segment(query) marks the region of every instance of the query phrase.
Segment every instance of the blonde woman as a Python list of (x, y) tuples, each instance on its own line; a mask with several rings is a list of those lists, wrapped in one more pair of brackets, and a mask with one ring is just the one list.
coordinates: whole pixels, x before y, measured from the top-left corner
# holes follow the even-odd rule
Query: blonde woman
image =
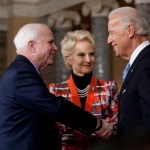
[[(84, 110), (90, 112), (98, 118), (103, 119), (110, 118), (111, 122), (113, 122), (111, 129), (107, 133), (102, 131), (101, 138), (103, 139), (107, 139), (111, 137), (114, 133), (113, 126), (117, 124), (118, 104), (118, 93), (117, 86), (115, 81), (111, 81), (99, 80), (94, 76), (92, 72), (96, 61), (95, 50), (95, 43), (93, 35), (89, 31), (79, 30), (68, 32), (64, 38), (61, 43), (61, 52), (63, 56), (66, 67), (72, 71), (68, 80), (63, 82), (54, 84), (54, 83), (49, 84), (49, 91), (57, 96), (63, 96), (70, 101)], [(90, 143), (96, 138), (92, 137), (88, 137), (76, 131), (66, 128), (65, 133), (67, 134), (62, 133), (62, 146), (63, 150), (69, 150), (67, 149), (74, 150), (72, 149), (81, 150), (87, 149), (90, 147)]]

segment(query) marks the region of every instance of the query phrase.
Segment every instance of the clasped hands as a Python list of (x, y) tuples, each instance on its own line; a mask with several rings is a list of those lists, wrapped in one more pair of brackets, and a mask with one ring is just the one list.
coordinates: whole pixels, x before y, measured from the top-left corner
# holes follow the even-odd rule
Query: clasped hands
[(113, 128), (113, 124), (108, 116), (106, 119), (102, 119), (102, 127), (97, 131), (95, 131), (95, 136), (96, 134), (97, 139), (102, 140), (106, 140), (112, 138), (115, 134)]

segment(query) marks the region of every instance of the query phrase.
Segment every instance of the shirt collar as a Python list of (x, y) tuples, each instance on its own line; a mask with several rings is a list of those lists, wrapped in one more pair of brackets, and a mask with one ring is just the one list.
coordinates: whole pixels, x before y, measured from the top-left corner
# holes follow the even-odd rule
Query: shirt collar
[[(39, 75), (40, 73), (38, 67), (34, 64), (33, 65), (38, 73)], [(31, 61), (31, 63), (32, 63), (32, 62)]]
[(137, 47), (133, 52), (131, 56), (129, 61), (130, 65), (130, 67), (138, 55), (144, 48), (150, 44), (150, 42), (148, 40), (144, 42)]
[(34, 64), (29, 60), (32, 64), (36, 70), (38, 74), (40, 74), (38, 66), (35, 64)]

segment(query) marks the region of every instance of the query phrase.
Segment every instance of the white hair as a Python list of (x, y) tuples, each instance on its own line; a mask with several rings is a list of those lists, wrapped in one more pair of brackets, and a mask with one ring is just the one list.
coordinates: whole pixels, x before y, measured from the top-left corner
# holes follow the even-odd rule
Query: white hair
[(122, 26), (122, 27), (126, 27), (131, 24), (133, 24), (135, 26), (136, 30), (136, 34), (143, 35), (149, 35), (149, 30), (148, 25), (145, 19), (140, 13), (137, 9), (130, 7), (121, 7), (119, 8), (118, 8), (114, 10), (111, 11), (109, 15), (109, 19), (113, 16), (117, 14), (121, 15), (120, 16), (120, 22)]
[(39, 37), (39, 26), (40, 28), (41, 24), (36, 24), (32, 23), (34, 24), (27, 24), (22, 27), (18, 32), (14, 38), (14, 39), (13, 41), (17, 50), (22, 50), (27, 47), (29, 41), (38, 41)]

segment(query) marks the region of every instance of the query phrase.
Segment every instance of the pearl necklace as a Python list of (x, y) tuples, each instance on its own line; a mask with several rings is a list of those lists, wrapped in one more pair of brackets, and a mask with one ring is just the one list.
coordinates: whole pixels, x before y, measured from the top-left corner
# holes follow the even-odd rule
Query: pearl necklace
[(76, 87), (77, 91), (78, 91), (79, 97), (84, 98), (82, 97), (86, 97), (89, 89), (90, 85), (87, 85), (87, 87), (83, 89), (82, 90)]

